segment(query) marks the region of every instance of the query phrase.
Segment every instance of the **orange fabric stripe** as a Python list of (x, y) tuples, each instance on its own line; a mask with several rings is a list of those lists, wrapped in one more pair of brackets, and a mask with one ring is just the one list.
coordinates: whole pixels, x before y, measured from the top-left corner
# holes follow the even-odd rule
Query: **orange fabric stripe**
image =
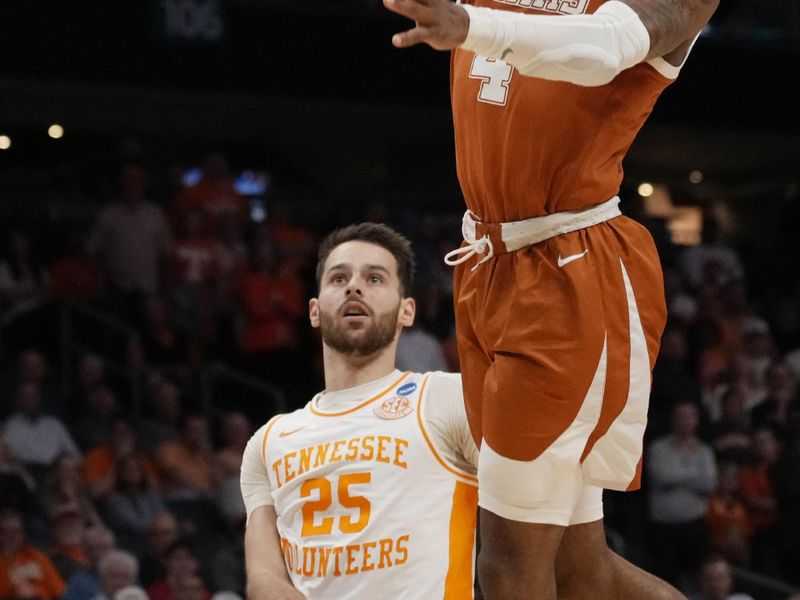
[(454, 488), (451, 517), (449, 528), (449, 564), (445, 582), (444, 600), (459, 600), (472, 599), (474, 591), (473, 584), (474, 548), (477, 513), (478, 491), (476, 487), (457, 481)]
[(423, 423), (422, 412), (423, 414), (423, 402), (425, 398), (425, 393), (430, 375), (424, 379), (420, 393), (417, 408), (417, 421), (424, 438), (427, 444), (434, 456), (443, 468), (453, 475), (474, 482), (477, 486), (478, 478), (471, 475), (457, 470), (448, 465), (444, 459), (440, 455), (436, 449), (429, 436)]
[(286, 415), (282, 414), (274, 417), (267, 427), (264, 433), (262, 441), (262, 461), (266, 466), (266, 451), (267, 439), (269, 434), (271, 430), (278, 421)]
[(333, 413), (327, 413), (316, 410), (313, 402), (311, 403), (310, 408), (311, 412), (317, 416), (330, 417), (334, 417), (346, 415), (354, 412), (364, 407), (385, 395), (399, 384), (411, 374), (411, 371), (405, 373), (397, 380), (384, 390), (377, 395), (367, 400), (355, 407), (344, 411)]

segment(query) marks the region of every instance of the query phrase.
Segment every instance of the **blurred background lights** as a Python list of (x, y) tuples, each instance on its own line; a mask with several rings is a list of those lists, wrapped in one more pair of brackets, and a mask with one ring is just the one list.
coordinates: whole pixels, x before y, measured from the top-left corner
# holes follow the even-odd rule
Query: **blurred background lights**
[(646, 198), (652, 195), (654, 191), (654, 188), (652, 184), (646, 182), (639, 185), (638, 190), (639, 195)]
[(64, 134), (64, 130), (62, 126), (58, 124), (52, 124), (48, 129), (48, 135), (54, 139), (58, 139), (62, 138)]
[(702, 182), (704, 177), (702, 172), (698, 170), (693, 170), (689, 175), (689, 180), (691, 183), (698, 184)]
[(11, 146), (11, 139), (9, 136), (5, 135), (0, 135), (0, 150), (6, 150), (10, 148)]

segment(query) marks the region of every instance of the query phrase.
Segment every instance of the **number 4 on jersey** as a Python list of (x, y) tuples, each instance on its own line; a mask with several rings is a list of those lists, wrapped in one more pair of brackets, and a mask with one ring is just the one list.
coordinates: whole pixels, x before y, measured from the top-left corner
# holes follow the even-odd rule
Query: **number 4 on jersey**
[(479, 101), (502, 106), (506, 104), (508, 92), (508, 86), (513, 74), (513, 67), (501, 60), (475, 55), (470, 72), (470, 78), (482, 80), (478, 96)]

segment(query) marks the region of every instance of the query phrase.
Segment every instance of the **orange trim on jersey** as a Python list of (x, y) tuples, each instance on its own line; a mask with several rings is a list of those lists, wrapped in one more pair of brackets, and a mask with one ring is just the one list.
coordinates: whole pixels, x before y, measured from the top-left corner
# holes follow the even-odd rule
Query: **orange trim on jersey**
[(394, 382), (388, 387), (377, 395), (348, 410), (333, 413), (323, 412), (320, 411), (315, 408), (314, 401), (310, 404), (310, 409), (313, 414), (324, 417), (332, 417), (343, 416), (354, 412), (364, 407), (387, 394), (409, 376), (413, 372), (409, 371), (404, 373), (401, 377)]
[(445, 582), (444, 600), (461, 600), (473, 598), (473, 580), (474, 548), (477, 514), (478, 489), (473, 486), (457, 481), (455, 485), (453, 496), (451, 517), (449, 527), (449, 564)]
[(423, 410), (423, 402), (425, 398), (425, 393), (430, 376), (429, 374), (423, 381), (417, 405), (417, 421), (424, 438), (428, 446), (436, 459), (445, 470), (454, 475), (472, 482), (477, 486), (478, 482), (478, 478), (467, 473), (457, 470), (449, 465), (440, 455), (429, 437), (424, 425), (422, 416)]
[(270, 432), (273, 427), (282, 417), (286, 416), (285, 414), (281, 414), (275, 416), (267, 426), (263, 436), (262, 443), (262, 449), (261, 453), (262, 457), (262, 462), (268, 466), (266, 462), (266, 449), (267, 439)]

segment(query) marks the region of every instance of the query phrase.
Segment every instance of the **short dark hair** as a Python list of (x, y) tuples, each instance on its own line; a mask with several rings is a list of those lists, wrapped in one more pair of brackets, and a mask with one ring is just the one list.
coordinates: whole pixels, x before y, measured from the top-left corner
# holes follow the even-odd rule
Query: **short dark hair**
[(389, 251), (395, 257), (401, 289), (401, 293), (404, 297), (413, 290), (414, 277), (416, 266), (414, 257), (409, 240), (401, 234), (386, 225), (378, 223), (364, 222), (337, 229), (328, 235), (320, 244), (316, 272), (318, 290), (320, 287), (325, 264), (331, 252), (341, 244), (351, 241), (360, 241), (375, 244)]

